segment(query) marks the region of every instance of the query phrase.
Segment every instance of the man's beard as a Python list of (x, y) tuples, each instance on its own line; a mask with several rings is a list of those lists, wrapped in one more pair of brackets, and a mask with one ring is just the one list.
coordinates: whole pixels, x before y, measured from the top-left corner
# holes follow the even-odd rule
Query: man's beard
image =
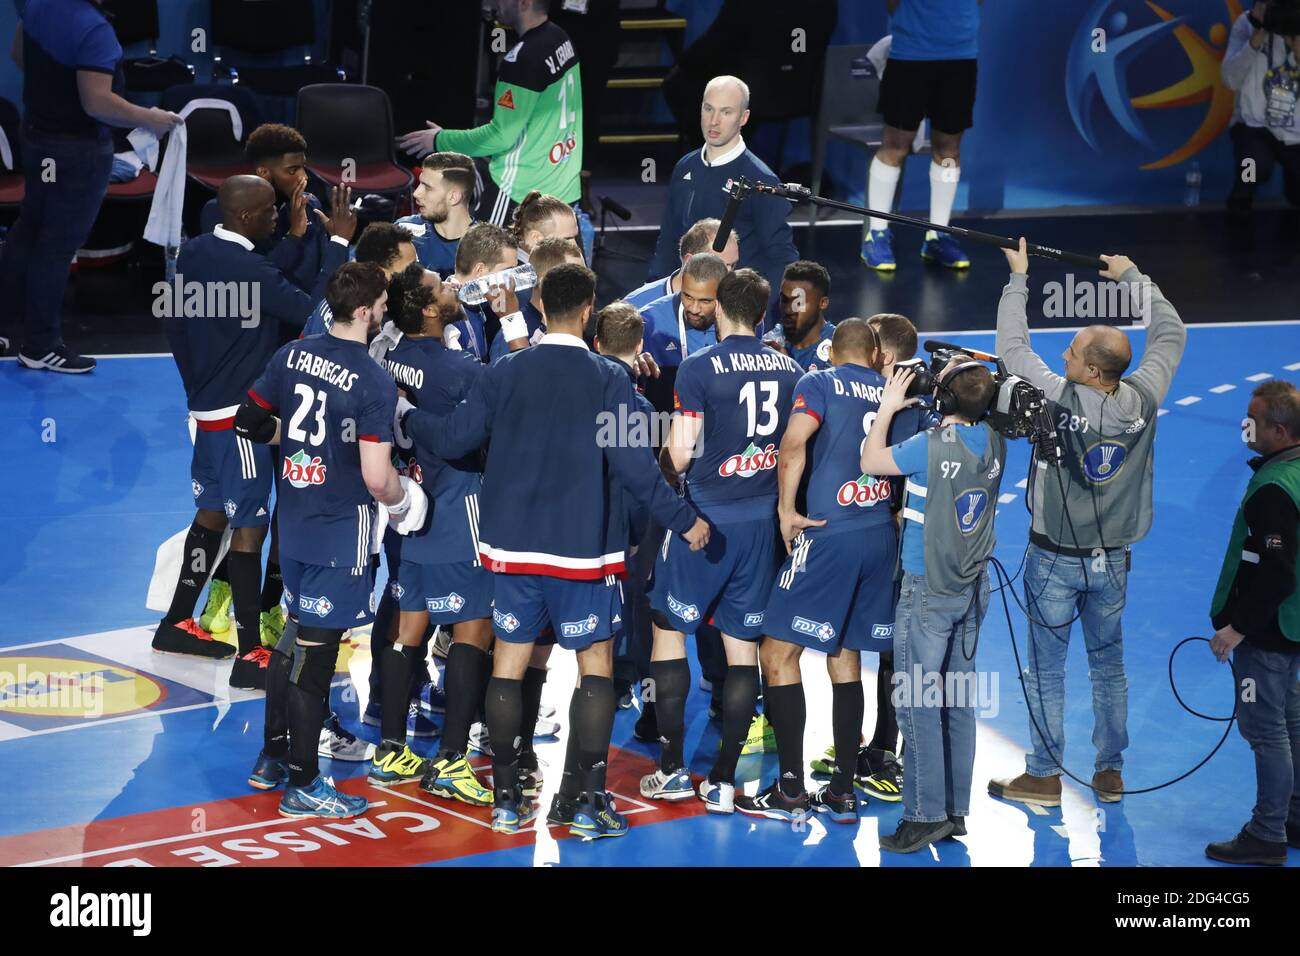
[(709, 316), (704, 318), (702, 324), (697, 324), (693, 320), (693, 316), (687, 314), (683, 316), (688, 327), (697, 331), (707, 331), (715, 326), (715, 316)]
[(421, 216), (428, 222), (435, 224), (439, 224), (446, 221), (449, 215), (449, 209), (444, 206), (440, 213), (425, 209), (421, 211)]

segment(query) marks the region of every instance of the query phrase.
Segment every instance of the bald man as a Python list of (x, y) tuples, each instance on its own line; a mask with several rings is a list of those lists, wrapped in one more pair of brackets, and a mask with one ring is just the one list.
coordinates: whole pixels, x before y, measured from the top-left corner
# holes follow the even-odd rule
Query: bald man
[(195, 604), (213, 566), (225, 527), (233, 529), (227, 566), (236, 617), (238, 656), (231, 670), (230, 686), (242, 689), (264, 689), (268, 656), (260, 643), (261, 551), (269, 519), (272, 464), (270, 448), (237, 437), (233, 430), (234, 416), (253, 382), (262, 374), (278, 344), (279, 321), (302, 327), (330, 276), (348, 258), (347, 223), (338, 216), (325, 227), (332, 233), (317, 277), (315, 298), (289, 281), (254, 245), (270, 236), (276, 222), (275, 189), (258, 175), (228, 177), (217, 192), (223, 223), (183, 244), (179, 254), (174, 286), (161, 282), (155, 285), (154, 314), (163, 319), (197, 430), (190, 474), (197, 515), (187, 535), (184, 553), (190, 557), (182, 566), (170, 608), (154, 634), (153, 648), (159, 652), (218, 659), (229, 657), (229, 645), (213, 640), (192, 618)]
[(1145, 536), (1152, 522), (1152, 457), (1158, 412), (1183, 354), (1187, 332), (1176, 310), (1126, 256), (1105, 256), (1104, 279), (1116, 281), (1131, 307), (1125, 315), (1140, 316), (1148, 330), (1140, 366), (1127, 375), (1133, 354), (1127, 336), (1118, 328), (1098, 324), (1078, 331), (1064, 353), (1065, 376), (1054, 373), (1030, 347), (1026, 313), (1028, 257), (1024, 238), (1017, 251), (1006, 251), (1012, 272), (999, 306), (996, 347), (1011, 371), (1044, 390), (1063, 456), (1061, 465), (1030, 469), (1033, 520), (1024, 576), (1031, 639), (1025, 681), (1033, 748), (1019, 777), (989, 781), (991, 795), (1034, 805), (1058, 806), (1061, 799), (1061, 762), (1064, 751), (1065, 658), (1073, 619), (1080, 620), (1088, 656), (1094, 718), (1093, 741), (1097, 750), (1092, 787), (1101, 802), (1117, 802), (1123, 795), (1123, 752), (1127, 746), (1127, 685), (1123, 662), (1121, 616), (1125, 604), (1131, 545)]
[[(668, 202), (665, 209), (655, 251), (648, 268), (647, 281), (665, 277), (681, 266), (679, 240), (699, 219), (707, 218), (721, 219), (727, 207), (726, 181), (743, 177), (752, 182), (778, 183), (772, 170), (748, 149), (740, 132), (749, 119), (749, 87), (739, 77), (718, 75), (707, 84), (702, 101), (700, 118), (705, 146), (684, 156), (675, 166), (670, 178)], [(773, 291), (769, 311), (768, 328), (777, 320), (781, 279), (785, 265), (799, 258), (787, 219), (791, 204), (785, 199), (769, 195), (752, 194), (743, 202), (733, 226), (740, 250), (735, 268), (752, 268), (764, 275)]]

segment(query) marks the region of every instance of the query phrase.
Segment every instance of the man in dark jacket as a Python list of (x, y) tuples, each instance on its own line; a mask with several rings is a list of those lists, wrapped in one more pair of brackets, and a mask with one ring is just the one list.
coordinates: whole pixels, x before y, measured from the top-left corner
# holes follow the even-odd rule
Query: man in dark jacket
[(1300, 392), (1293, 383), (1273, 379), (1258, 386), (1252, 394), (1244, 427), (1249, 447), (1261, 454), (1248, 463), (1254, 473), (1236, 517), (1210, 612), (1216, 631), (1210, 647), (1219, 661), (1231, 660), (1238, 689), (1237, 718), (1240, 731), (1255, 753), (1257, 797), (1251, 820), (1233, 840), (1207, 845), (1206, 856), (1227, 863), (1285, 865), (1288, 845), (1300, 849), (1300, 683), (1300, 589), (1297, 585), (1297, 533), (1300, 528)]

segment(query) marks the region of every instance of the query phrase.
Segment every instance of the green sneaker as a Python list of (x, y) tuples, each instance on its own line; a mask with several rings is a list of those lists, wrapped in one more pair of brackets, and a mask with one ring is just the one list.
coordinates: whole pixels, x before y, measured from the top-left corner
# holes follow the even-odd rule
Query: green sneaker
[(232, 590), (227, 582), (215, 579), (210, 582), (207, 603), (199, 619), (199, 627), (213, 635), (224, 634), (231, 628), (230, 615), (232, 604)]
[(758, 714), (751, 723), (746, 741), (741, 751), (741, 756), (759, 753), (775, 753), (777, 749), (775, 731), (765, 714)]
[(822, 757), (816, 758), (811, 761), (810, 765), (812, 773), (823, 775), (835, 775), (837, 768), (835, 747), (832, 745), (826, 749)]
[(285, 617), (283, 609), (278, 605), (269, 611), (260, 613), (260, 638), (262, 645), (268, 648), (275, 648), (281, 638), (285, 624)]

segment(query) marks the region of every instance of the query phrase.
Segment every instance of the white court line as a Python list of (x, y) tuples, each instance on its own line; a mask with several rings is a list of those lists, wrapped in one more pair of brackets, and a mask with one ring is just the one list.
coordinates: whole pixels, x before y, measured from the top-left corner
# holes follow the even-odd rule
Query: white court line
[(1202, 400), (1199, 396), (1188, 396), (1178, 400), (1174, 403), (1181, 406), (1186, 406), (1194, 404)]
[(1272, 373), (1265, 372), (1263, 373), (1259, 373), (1245, 377), (1247, 381), (1257, 382), (1269, 379), (1273, 377)]
[(1230, 384), (1222, 384), (1217, 386), (1216, 386), (1209, 389), (1210, 392), (1216, 394), (1221, 394), (1235, 389), (1237, 386)]
[(1007, 504), (1016, 500), (1019, 496), (1013, 493), (1005, 493), (999, 496), (998, 501), (1001, 504)]
[[(268, 820), (205, 831), (193, 832), (132, 844), (128, 844), (61, 857), (32, 861), (14, 865), (18, 867), (34, 867), (59, 864), (174, 843), (279, 825), (294, 825), (294, 818), (277, 817)], [(385, 802), (370, 803), (369, 808), (387, 806)], [(300, 818), (310, 820), (320, 818)]]
[(1023, 489), (1027, 488), (1027, 479), (1021, 479), (1015, 483), (1015, 487), (1018, 488)]
[(1163, 416), (1169, 412), (1169, 410), (1165, 408), (1160, 408), (1157, 413), (1157, 417)]
[(1300, 362), (1297, 362), (1284, 366), (1284, 369), (1288, 371), (1293, 371), (1300, 370)]

